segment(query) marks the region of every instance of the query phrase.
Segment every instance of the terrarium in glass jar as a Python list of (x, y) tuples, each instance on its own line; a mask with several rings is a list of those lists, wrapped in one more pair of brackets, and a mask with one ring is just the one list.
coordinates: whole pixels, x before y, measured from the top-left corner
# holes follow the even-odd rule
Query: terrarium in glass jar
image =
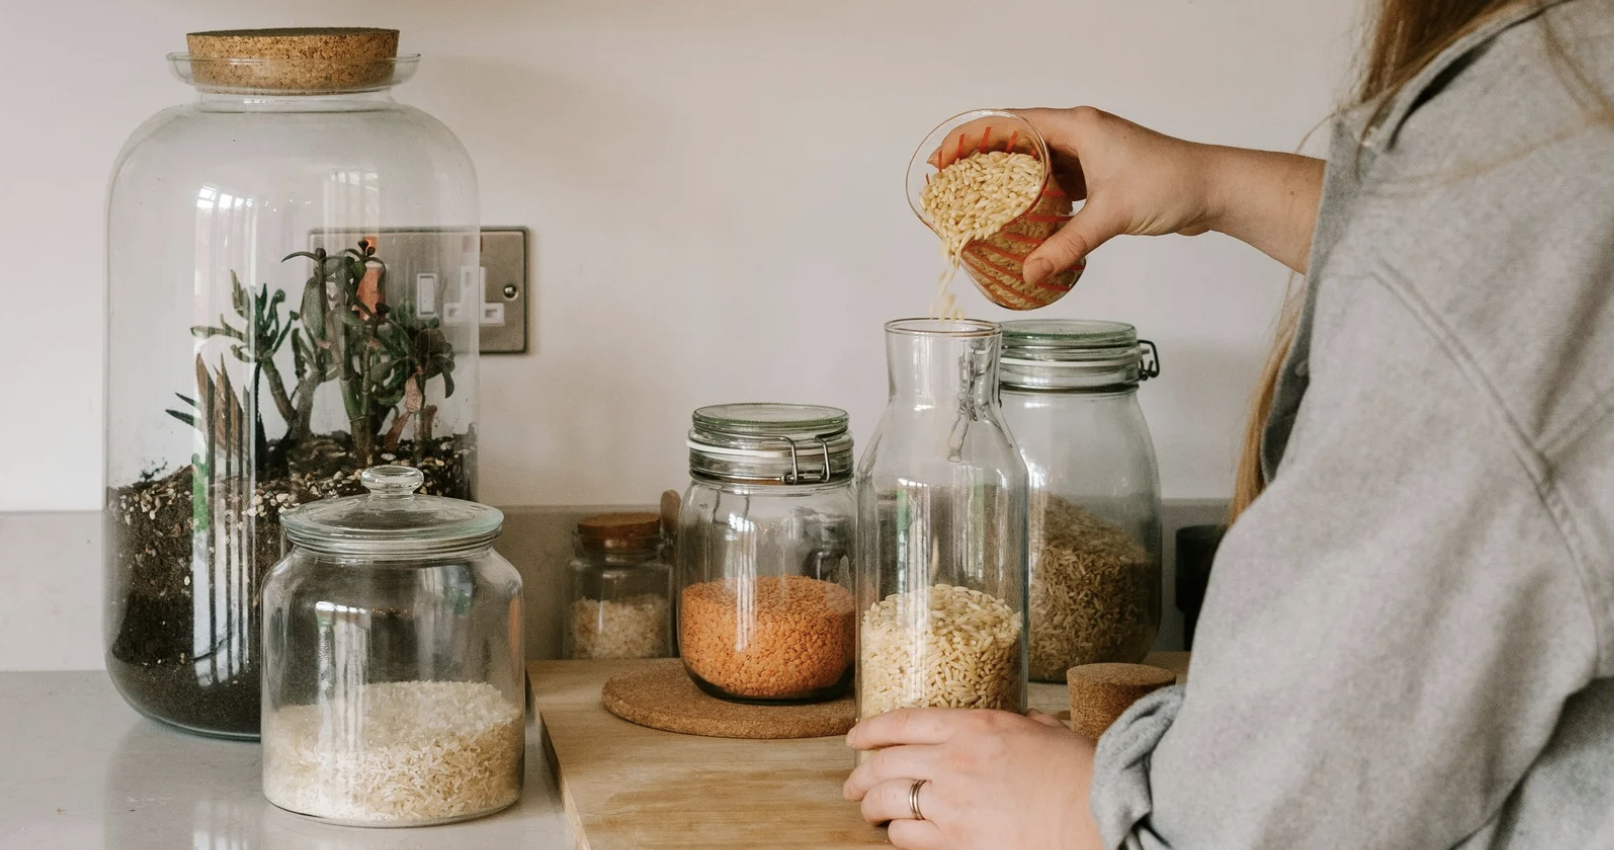
[(886, 411), (857, 468), (860, 549), (857, 596), (859, 612), (858, 714), (862, 719), (903, 707), (981, 708), (1024, 711), (1026, 704), (1024, 620), (1026, 559), (1026, 470), (996, 402), (1000, 330), (984, 320), (896, 320), (885, 325), (891, 396)]
[(680, 654), (694, 683), (707, 693), (727, 699), (762, 702), (809, 701), (833, 698), (843, 693), (853, 677), (855, 636), (852, 584), (856, 508), (852, 488), (852, 444), (846, 412), (835, 408), (786, 404), (730, 404), (695, 410), (689, 439), (691, 483), (681, 503), (676, 546), (680, 591), (677, 615)]
[(412, 74), (417, 57), (396, 55), (396, 30), (252, 30), (192, 34), (189, 53), (169, 57), (177, 74), (197, 89), (195, 101), (157, 113), (133, 134), (113, 167), (108, 217), (105, 629), (107, 668), (126, 700), (147, 716), (203, 734), (252, 739), (259, 734), (258, 598), (262, 575), (282, 556), (280, 513), (300, 503), (360, 492), (359, 470), (384, 461), (415, 466), (424, 473), (423, 492), (466, 498), (473, 496), (479, 284), (478, 200), (474, 170), (464, 149), (443, 125), (422, 111), (393, 102), (389, 89)]
[(472, 818), (502, 809), (520, 798), (525, 747), (525, 690), (521, 577), (492, 547), (504, 517), (495, 509), (467, 501), (417, 494), (425, 476), (413, 467), (379, 466), (361, 473), (369, 494), (306, 504), (281, 515), (291, 553), (271, 571), (263, 586), (263, 789), (270, 802), (289, 811), (337, 823), (364, 826), (416, 826)]
[(568, 566), (566, 606), (563, 613), (562, 658), (578, 659), (662, 658), (671, 654), (671, 569), (664, 559), (660, 516), (653, 513), (615, 513), (589, 517), (578, 523), (576, 533), (576, 556)]
[(1133, 326), (1115, 321), (1031, 320), (1005, 323), (1001, 387), (1002, 410), (1028, 467), (1030, 478), (1029, 678), (1062, 684), (1070, 667), (1096, 663), (1141, 661), (1154, 645), (1161, 619), (1160, 506), (1158, 475), (1151, 437), (1136, 396), (1139, 382), (1159, 373), (1152, 343), (1139, 341)]

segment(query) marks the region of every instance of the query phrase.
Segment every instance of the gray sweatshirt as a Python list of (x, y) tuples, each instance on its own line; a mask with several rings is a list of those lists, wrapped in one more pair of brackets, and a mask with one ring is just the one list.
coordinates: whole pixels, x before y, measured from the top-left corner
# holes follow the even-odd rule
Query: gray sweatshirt
[(1400, 848), (1614, 848), (1614, 119), (1598, 123), (1599, 103), (1614, 103), (1614, 0), (1559, 0), (1509, 12), (1452, 47), (1400, 94), (1357, 148), (1372, 110), (1347, 112), (1338, 119), (1310, 265), (1303, 327), (1286, 364), (1263, 446), (1272, 485), (1228, 534), (1218, 554), (1198, 631), (1190, 682), (1137, 704), (1099, 743), (1092, 807), (1109, 847), (1396, 850)]

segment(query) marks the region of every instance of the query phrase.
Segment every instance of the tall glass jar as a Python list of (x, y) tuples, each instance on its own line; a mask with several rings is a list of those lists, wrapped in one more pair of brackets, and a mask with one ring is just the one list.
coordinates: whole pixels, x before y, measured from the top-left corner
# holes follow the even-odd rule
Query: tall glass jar
[(841, 695), (853, 678), (855, 636), (852, 579), (856, 503), (852, 491), (852, 444), (846, 412), (835, 408), (784, 404), (732, 404), (696, 409), (689, 438), (691, 482), (681, 504), (676, 549), (680, 589), (678, 616), (679, 650), (691, 678), (702, 690), (721, 698), (763, 702), (823, 700)]
[(1151, 437), (1136, 396), (1139, 382), (1159, 373), (1152, 343), (1140, 342), (1132, 325), (1102, 321), (1030, 320), (1005, 323), (1001, 394), (1003, 410), (1030, 472), (1029, 673), (1033, 680), (1064, 683), (1068, 668), (1090, 663), (1141, 661), (1154, 644), (1161, 620), (1161, 529), (1158, 475)]
[(664, 560), (660, 516), (654, 513), (615, 513), (589, 517), (578, 523), (576, 531), (576, 555), (567, 568), (567, 605), (563, 612), (562, 657), (576, 659), (660, 658), (671, 654), (671, 568)]
[(270, 802), (292, 812), (343, 824), (365, 826), (416, 826), (467, 819), (502, 809), (520, 798), (525, 747), (525, 690), (521, 577), (491, 546), (504, 520), (497, 509), (461, 500), (416, 494), (425, 477), (414, 467), (378, 466), (361, 473), (370, 494), (309, 503), (281, 515), (292, 551), (268, 576), (263, 587), (263, 789)]
[(134, 133), (115, 162), (109, 197), (107, 291), (105, 640), (107, 669), (129, 704), (151, 717), (194, 732), (253, 739), (259, 732), (258, 596), (262, 575), (281, 557), (281, 511), (308, 501), (360, 492), (359, 471), (382, 461), (412, 465), (425, 473), (423, 492), (470, 498), (474, 476), (479, 248), (477, 182), (465, 149), (440, 122), (391, 98), (390, 87), (410, 77), (418, 57), (395, 55), (396, 30), (272, 30), (191, 34), (190, 52), (170, 56), (174, 70), (198, 91), (195, 101), (159, 112)]
[(859, 462), (857, 476), (860, 532), (858, 710), (862, 719), (901, 707), (984, 708), (1023, 711), (1026, 705), (1024, 618), (1026, 561), (1026, 470), (998, 408), (997, 389), (1000, 334), (997, 325), (985, 321), (909, 319), (885, 325), (890, 394), (885, 414)]

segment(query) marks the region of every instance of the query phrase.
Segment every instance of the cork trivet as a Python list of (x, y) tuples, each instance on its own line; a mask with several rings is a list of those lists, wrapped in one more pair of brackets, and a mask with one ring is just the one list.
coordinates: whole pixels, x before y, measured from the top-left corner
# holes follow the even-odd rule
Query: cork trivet
[(1073, 730), (1095, 741), (1134, 703), (1149, 693), (1176, 684), (1176, 675), (1169, 670), (1141, 664), (1101, 663), (1073, 667), (1066, 672), (1070, 701), (1071, 723)]
[(843, 735), (855, 724), (855, 701), (850, 695), (828, 702), (794, 705), (763, 705), (728, 702), (703, 693), (692, 683), (680, 659), (657, 659), (607, 680), (601, 697), (608, 712), (638, 725), (678, 733), (711, 737), (762, 739), (810, 738)]
[[(363, 28), (281, 28), (197, 32), (186, 35), (195, 83), (207, 87), (300, 93), (361, 90), (387, 84), (394, 71), (391, 60), (397, 57), (398, 30)], [(231, 63), (232, 59), (269, 61)]]

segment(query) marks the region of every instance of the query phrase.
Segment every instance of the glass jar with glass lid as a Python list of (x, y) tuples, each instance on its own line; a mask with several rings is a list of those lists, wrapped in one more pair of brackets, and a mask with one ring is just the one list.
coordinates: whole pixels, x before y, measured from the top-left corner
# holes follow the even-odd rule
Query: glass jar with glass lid
[(862, 719), (903, 707), (981, 708), (1024, 711), (1026, 704), (1024, 617), (1026, 555), (1026, 470), (1000, 412), (997, 398), (999, 326), (985, 321), (910, 319), (885, 325), (891, 395), (883, 417), (857, 468), (860, 551), (857, 594), (859, 612), (858, 714)]
[(589, 517), (578, 523), (576, 530), (576, 556), (568, 566), (567, 606), (563, 615), (562, 657), (576, 659), (656, 658), (671, 655), (671, 569), (665, 560), (660, 516), (653, 513), (615, 513)]
[(1161, 619), (1160, 506), (1158, 475), (1151, 437), (1137, 398), (1138, 383), (1159, 373), (1153, 343), (1138, 340), (1134, 326), (1115, 321), (1028, 320), (1005, 323), (1001, 391), (1002, 408), (1030, 472), (1029, 671), (1033, 680), (1063, 682), (1068, 668), (1091, 663), (1141, 661), (1155, 643)]
[(394, 461), (421, 469), (424, 492), (470, 499), (473, 493), (480, 264), (477, 183), (469, 156), (450, 131), (426, 113), (393, 101), (391, 89), (411, 76), (419, 57), (398, 55), (395, 29), (293, 29), (193, 33), (170, 64), (197, 97), (150, 117), (129, 139), (113, 167), (107, 215), (107, 279), (105, 644), (107, 669), (124, 698), (146, 715), (197, 733), (255, 739), (259, 731), (258, 594), (264, 574), (281, 556), (281, 512), (297, 504), (360, 492), (359, 471)]
[(785, 404), (731, 404), (696, 409), (688, 441), (692, 481), (681, 503), (676, 546), (679, 582), (678, 645), (688, 673), (703, 691), (727, 699), (764, 702), (823, 700), (841, 695), (853, 678), (855, 636), (852, 583), (856, 503), (852, 491), (852, 444), (846, 412), (832, 407)]
[(472, 818), (505, 808), (520, 796), (525, 745), (525, 695), (522, 582), (514, 567), (490, 547), (502, 529), (502, 512), (476, 503), (416, 493), (425, 477), (413, 467), (384, 466), (367, 469), (360, 478), (370, 494), (310, 503), (283, 513), (283, 527), (293, 550), (267, 577), (263, 591), (263, 788), (269, 802), (292, 812), (342, 824), (366, 826), (416, 826)]

